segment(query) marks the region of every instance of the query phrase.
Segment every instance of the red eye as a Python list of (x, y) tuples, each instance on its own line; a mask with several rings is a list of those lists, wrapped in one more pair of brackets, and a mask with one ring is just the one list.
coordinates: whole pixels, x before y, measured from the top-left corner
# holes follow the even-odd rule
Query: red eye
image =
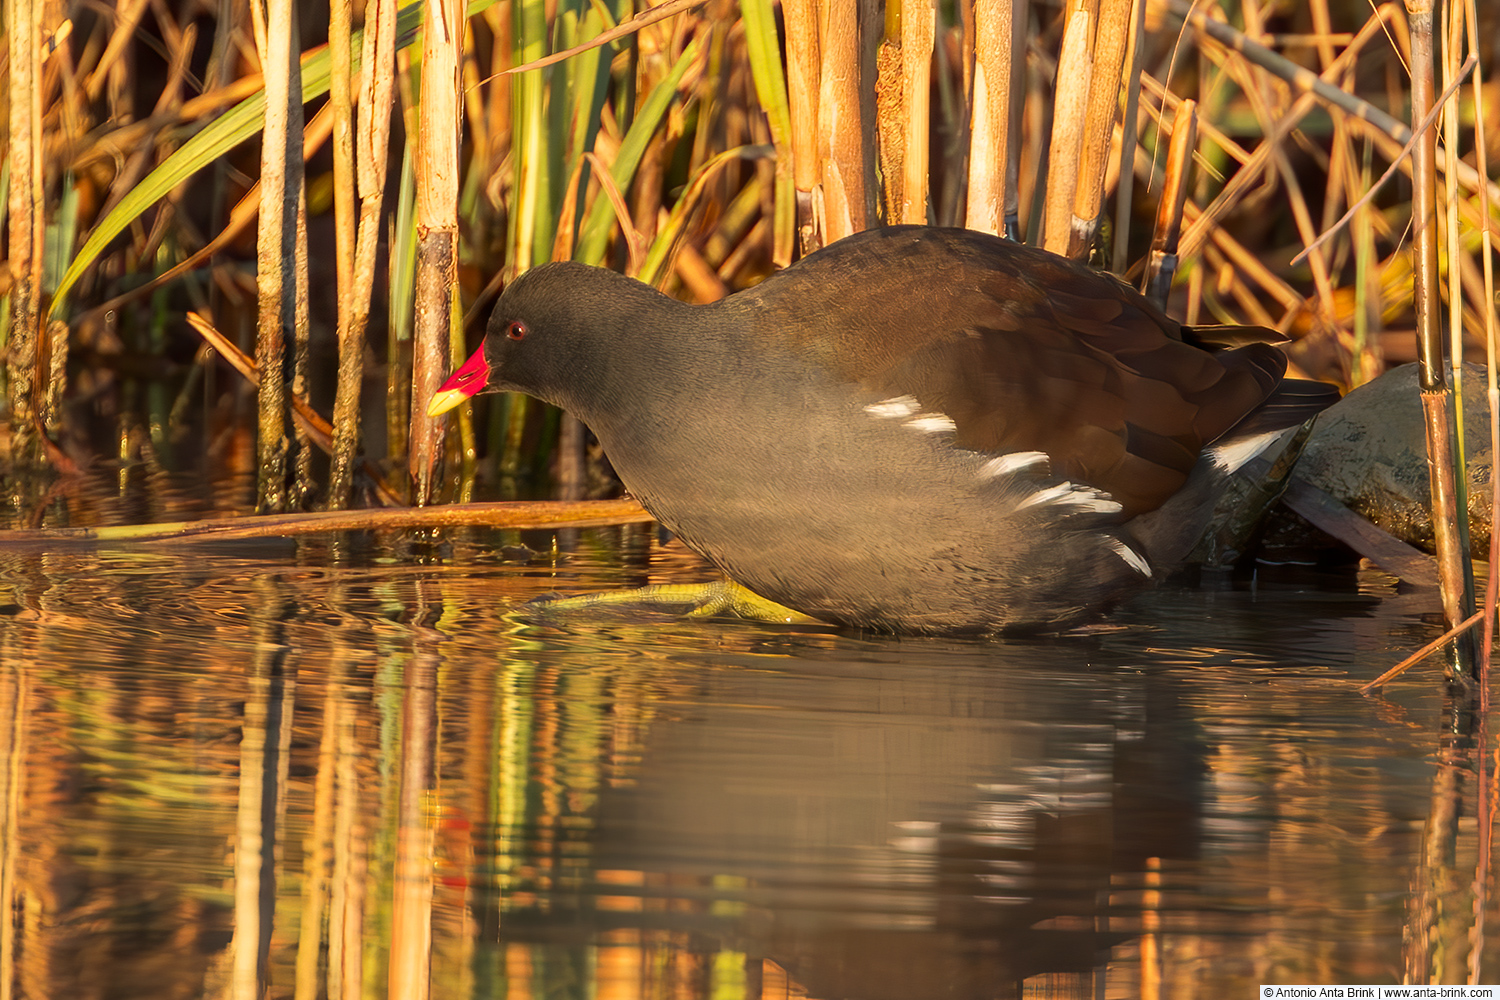
[(506, 328), (506, 335), (508, 339), (518, 341), (523, 339), (529, 331), (525, 323), (518, 320), (510, 322)]

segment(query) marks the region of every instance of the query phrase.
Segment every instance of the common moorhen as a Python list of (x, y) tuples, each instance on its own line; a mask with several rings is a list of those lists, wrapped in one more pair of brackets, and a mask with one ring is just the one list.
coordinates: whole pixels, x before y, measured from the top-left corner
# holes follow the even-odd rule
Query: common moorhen
[(1338, 397), (1333, 386), (1283, 379), (1287, 359), (1271, 345), (1281, 335), (1258, 327), (1182, 327), (1121, 281), (1045, 251), (965, 230), (901, 226), (862, 232), (819, 250), (754, 287), (705, 306), (686, 305), (615, 272), (568, 262), (547, 264), (522, 275), (506, 289), (493, 312), (482, 347), (442, 385), (428, 409), (434, 416), (482, 391), (519, 390), (570, 411), (594, 430), (625, 486), (664, 526), (746, 588), (788, 607), (835, 624), (897, 632), (985, 632), (1072, 624), (1145, 587), (1182, 559), (1200, 534), (1221, 481), (1277, 431), (1301, 423)]

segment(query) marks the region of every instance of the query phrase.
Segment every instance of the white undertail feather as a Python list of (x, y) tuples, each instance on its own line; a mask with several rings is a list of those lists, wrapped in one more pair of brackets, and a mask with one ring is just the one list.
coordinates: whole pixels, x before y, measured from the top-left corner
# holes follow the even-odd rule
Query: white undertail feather
[(1119, 539), (1111, 539), (1111, 546), (1115, 553), (1133, 569), (1148, 579), (1152, 577), (1152, 571), (1148, 563), (1143, 559), (1139, 553)]
[(1288, 433), (1289, 429), (1282, 428), (1247, 437), (1217, 442), (1207, 449), (1208, 454), (1218, 467), (1228, 472), (1234, 472), (1274, 444), (1278, 438)]

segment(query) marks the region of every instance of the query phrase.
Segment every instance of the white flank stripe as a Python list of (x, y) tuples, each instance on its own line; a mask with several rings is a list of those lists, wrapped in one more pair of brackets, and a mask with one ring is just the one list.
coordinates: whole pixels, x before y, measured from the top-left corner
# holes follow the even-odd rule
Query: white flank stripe
[(928, 416), (916, 417), (906, 422), (905, 426), (920, 431), (930, 433), (943, 433), (952, 432), (956, 429), (956, 425), (952, 419), (942, 413)]
[(1071, 506), (1098, 513), (1116, 513), (1122, 509), (1120, 504), (1115, 501), (1107, 494), (1090, 487), (1076, 485), (1070, 482), (1064, 482), (1055, 486), (1037, 491), (1017, 504), (1017, 510), (1040, 504), (1054, 504)]
[(1049, 462), (1048, 456), (1039, 450), (1028, 452), (1019, 452), (1002, 455), (987, 461), (980, 467), (979, 474), (981, 478), (991, 478), (1015, 473), (1037, 466), (1046, 466)]
[(920, 404), (913, 396), (905, 395), (885, 400), (864, 406), (865, 412), (878, 418), (893, 419), (907, 418), (919, 412)]

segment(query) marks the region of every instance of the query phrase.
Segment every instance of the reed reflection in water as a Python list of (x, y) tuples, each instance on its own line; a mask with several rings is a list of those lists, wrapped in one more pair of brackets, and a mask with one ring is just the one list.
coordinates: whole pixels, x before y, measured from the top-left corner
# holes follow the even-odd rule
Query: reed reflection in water
[[(551, 619), (512, 614), (539, 593), (671, 581), (702, 575), (691, 559), (632, 531), (588, 533), (573, 555), (508, 565), (480, 535), (431, 552), (405, 540), (260, 548), (19, 552), (2, 557), (0, 719), (5, 811), (3, 893), (15, 919), (0, 926), (3, 983), (17, 997), (909, 997), (1237, 995), (1259, 982), (1394, 981), (1421, 873), (1439, 698), (1426, 678), (1366, 701), (1353, 688), (1434, 632), (1378, 579), (1340, 590), (1163, 591), (1094, 635), (1006, 642), (899, 640), (822, 630), (638, 617)], [(1445, 914), (1470, 904), (1458, 872), (1476, 850), (1472, 821), (1454, 839)]]

